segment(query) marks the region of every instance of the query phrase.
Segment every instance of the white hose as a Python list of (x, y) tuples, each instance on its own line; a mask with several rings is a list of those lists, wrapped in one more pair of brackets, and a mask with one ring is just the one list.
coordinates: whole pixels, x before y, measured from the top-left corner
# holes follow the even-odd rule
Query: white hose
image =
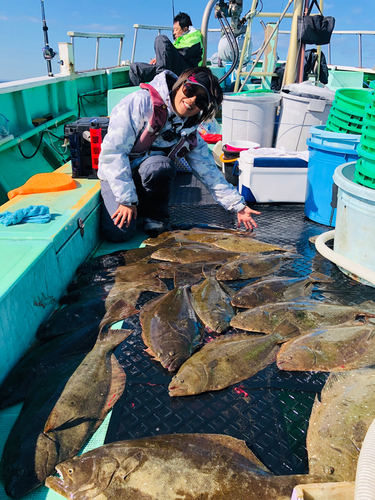
[(357, 466), (355, 484), (354, 500), (375, 500), (375, 419), (374, 419), (367, 432), (363, 442), (358, 461)]
[(335, 230), (331, 230), (318, 236), (315, 242), (316, 250), (323, 256), (335, 264), (341, 267), (350, 273), (360, 278), (365, 280), (375, 286), (375, 272), (347, 258), (328, 248), (325, 243), (329, 240), (333, 239), (335, 235)]

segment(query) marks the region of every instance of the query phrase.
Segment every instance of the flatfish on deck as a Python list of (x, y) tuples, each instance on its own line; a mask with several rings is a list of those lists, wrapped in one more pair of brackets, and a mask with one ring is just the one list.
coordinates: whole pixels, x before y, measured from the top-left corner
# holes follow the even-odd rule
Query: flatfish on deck
[(157, 277), (152, 274), (137, 281), (125, 282), (117, 281), (106, 298), (105, 303), (106, 311), (116, 302), (121, 299), (122, 300), (129, 305), (135, 306), (142, 292), (151, 291), (157, 293), (164, 293), (168, 292), (168, 287)]
[(205, 280), (201, 283), (192, 286), (191, 291), (192, 299), (192, 303), (195, 311), (208, 330), (218, 333), (222, 333), (229, 327), (229, 323), (235, 312), (231, 302), (231, 298), (234, 292), (224, 285), (219, 283), (215, 276), (215, 271), (211, 269), (205, 268), (204, 271)]
[(325, 371), (330, 372), (343, 371), (367, 367), (375, 364), (375, 324), (371, 324), (371, 318), (365, 325), (360, 322), (349, 322), (340, 325), (316, 329), (304, 335), (290, 341), (280, 349), (277, 359), (277, 365), (280, 370), (301, 371)]
[(154, 252), (151, 256), (154, 259), (173, 262), (184, 263), (205, 263), (227, 261), (235, 257), (239, 257), (240, 253), (227, 251), (213, 246), (200, 244), (191, 244), (191, 245), (179, 247), (165, 247)]
[(44, 432), (50, 441), (55, 443), (58, 454), (58, 463), (76, 455), (86, 442), (93, 434), (121, 396), (125, 387), (126, 376), (113, 353), (114, 349), (131, 334), (133, 330), (113, 330), (109, 329), (101, 332), (94, 347), (74, 372), (66, 384), (63, 391), (51, 412), (44, 426)]
[(309, 470), (311, 474), (326, 474), (337, 481), (355, 481), (357, 464), (361, 447), (367, 431), (375, 417), (375, 369), (368, 368), (340, 373), (331, 374), (328, 379), (322, 391), (320, 400), (316, 398), (310, 418), (307, 434), (307, 443)]
[(216, 275), (216, 277), (219, 281), (232, 280), (237, 280), (255, 278), (269, 275), (275, 272), (285, 263), (287, 258), (292, 258), (291, 254), (286, 253), (284, 254), (256, 255), (244, 256), (242, 255), (229, 261), (221, 266)]
[(116, 500), (128, 498), (150, 500), (202, 499), (213, 500), (257, 500), (261, 497), (270, 500), (289, 500), (293, 489), (297, 484), (323, 481), (322, 477), (306, 475), (294, 476), (276, 476), (270, 473), (248, 448), (244, 442), (231, 437), (217, 434), (170, 434), (107, 444), (57, 466), (58, 477), (50, 477), (45, 481), (47, 486), (69, 500), (99, 499), (106, 500)]
[(352, 320), (359, 319), (366, 320), (375, 316), (375, 303), (371, 301), (367, 301), (361, 304), (354, 306), (344, 306), (333, 304), (327, 304), (312, 300), (300, 302), (283, 302), (264, 305), (238, 313), (230, 322), (230, 326), (253, 332), (260, 332), (268, 334), (275, 331), (285, 333), (297, 330), (301, 334), (313, 329), (336, 325)]
[(207, 343), (196, 353), (183, 364), (169, 385), (169, 396), (180, 396), (191, 395), (214, 390), (219, 390), (249, 378), (275, 361), (280, 344), (287, 341), (290, 336), (283, 336), (277, 333), (268, 335), (228, 334)]
[(244, 308), (252, 308), (263, 305), (267, 303), (273, 303), (290, 301), (300, 297), (304, 297), (310, 294), (312, 287), (315, 283), (328, 282), (332, 281), (329, 277), (319, 273), (315, 273), (306, 278), (274, 277), (270, 277), (266, 279), (259, 280), (244, 287), (235, 294), (232, 299), (232, 305)]
[(146, 351), (170, 371), (176, 371), (186, 359), (190, 357), (192, 353), (200, 343), (204, 327), (192, 307), (189, 287), (200, 279), (189, 273), (180, 274), (176, 273), (175, 282), (175, 288), (166, 294), (150, 301), (143, 306), (140, 313), (140, 320), (142, 327), (142, 337), (147, 347)]
[(145, 245), (154, 245), (158, 244), (162, 241), (174, 239), (175, 241), (184, 242), (188, 241), (193, 242), (210, 244), (229, 251), (233, 251), (243, 253), (258, 253), (276, 251), (286, 251), (291, 250), (276, 245), (263, 242), (258, 240), (253, 237), (251, 232), (246, 232), (238, 230), (218, 229), (211, 229), (193, 228), (190, 230), (180, 230), (167, 233), (163, 233), (156, 238), (152, 238), (144, 241)]

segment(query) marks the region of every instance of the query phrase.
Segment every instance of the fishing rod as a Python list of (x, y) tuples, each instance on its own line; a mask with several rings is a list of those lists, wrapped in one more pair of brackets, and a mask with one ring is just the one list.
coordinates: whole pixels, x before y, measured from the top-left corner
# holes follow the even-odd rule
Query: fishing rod
[(44, 5), (44, 0), (41, 0), (41, 8), (43, 27), (44, 37), (44, 41), (45, 45), (42, 50), (43, 50), (43, 56), (47, 63), (47, 66), (48, 76), (53, 76), (51, 60), (55, 57), (56, 53), (49, 45), (48, 38), (48, 32), (47, 34), (48, 28), (46, 22), (45, 16)]

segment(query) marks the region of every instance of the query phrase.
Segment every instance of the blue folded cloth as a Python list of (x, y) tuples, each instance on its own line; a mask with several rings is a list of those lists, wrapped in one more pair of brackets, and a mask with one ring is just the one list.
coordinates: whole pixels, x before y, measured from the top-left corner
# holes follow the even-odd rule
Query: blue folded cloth
[(9, 212), (7, 211), (0, 214), (0, 222), (6, 226), (17, 224), (22, 222), (31, 223), (46, 223), (51, 220), (51, 216), (49, 212), (49, 207), (41, 205), (35, 206), (31, 204), (28, 208), (19, 209), (14, 212)]

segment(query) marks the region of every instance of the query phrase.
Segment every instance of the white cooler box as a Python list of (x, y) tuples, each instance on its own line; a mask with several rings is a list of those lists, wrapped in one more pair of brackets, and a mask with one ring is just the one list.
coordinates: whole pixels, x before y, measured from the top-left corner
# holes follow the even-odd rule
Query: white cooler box
[(283, 149), (267, 148), (251, 149), (240, 152), (238, 192), (249, 202), (267, 203), (274, 202), (283, 202), (304, 203), (306, 199), (308, 157), (309, 151), (287, 151)]

